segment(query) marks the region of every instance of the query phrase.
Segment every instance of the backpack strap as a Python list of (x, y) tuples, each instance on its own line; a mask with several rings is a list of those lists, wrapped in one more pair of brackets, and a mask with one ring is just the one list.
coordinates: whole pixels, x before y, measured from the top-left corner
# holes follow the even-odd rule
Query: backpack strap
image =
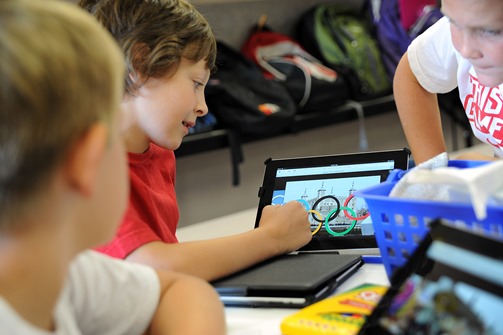
[(360, 151), (367, 151), (368, 149), (368, 141), (366, 131), (365, 122), (364, 109), (361, 103), (356, 101), (350, 100), (345, 104), (348, 106), (352, 107), (356, 112), (358, 118), (359, 124), (359, 143)]

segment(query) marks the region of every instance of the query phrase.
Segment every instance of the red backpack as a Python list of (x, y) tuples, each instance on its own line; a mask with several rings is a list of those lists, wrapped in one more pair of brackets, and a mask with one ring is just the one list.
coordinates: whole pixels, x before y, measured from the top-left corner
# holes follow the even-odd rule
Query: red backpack
[(327, 67), (305, 50), (299, 43), (289, 36), (275, 32), (265, 26), (257, 26), (252, 29), (242, 48), (242, 53), (248, 58), (260, 66), (265, 76), (281, 83), (287, 90), (299, 107), (299, 113), (313, 112), (336, 108), (344, 104), (349, 98), (349, 89), (345, 79), (334, 70)]

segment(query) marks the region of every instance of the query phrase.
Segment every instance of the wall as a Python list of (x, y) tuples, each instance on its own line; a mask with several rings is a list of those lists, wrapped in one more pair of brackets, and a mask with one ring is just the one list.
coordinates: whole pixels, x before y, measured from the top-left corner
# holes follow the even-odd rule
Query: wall
[(239, 49), (246, 38), (250, 29), (257, 23), (262, 14), (267, 15), (267, 23), (273, 30), (290, 35), (294, 34), (295, 24), (301, 14), (316, 4), (325, 3), (344, 3), (351, 7), (357, 8), (361, 5), (363, 0), (269, 0), (193, 0), (191, 1), (208, 20), (217, 38), (226, 42), (232, 46)]

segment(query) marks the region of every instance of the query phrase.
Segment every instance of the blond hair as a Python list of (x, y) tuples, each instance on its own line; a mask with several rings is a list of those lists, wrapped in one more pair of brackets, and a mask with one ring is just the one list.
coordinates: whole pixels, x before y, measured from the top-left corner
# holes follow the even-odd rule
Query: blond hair
[(194, 6), (183, 0), (80, 0), (79, 5), (93, 14), (112, 34), (122, 49), (125, 56), (128, 72), (125, 81), (126, 93), (133, 94), (149, 77), (158, 78), (174, 73), (183, 57), (195, 62), (205, 59), (207, 68), (211, 71), (215, 71), (216, 47), (216, 40), (207, 20), (198, 12)]
[(107, 31), (100, 26), (92, 16), (72, 4), (56, 1), (0, 0), (0, 229), (6, 228), (15, 216), (26, 208), (34, 197), (41, 192), (59, 164), (63, 161), (71, 146), (96, 122), (108, 122), (117, 110), (123, 93), (123, 80), (125, 69), (122, 53)]

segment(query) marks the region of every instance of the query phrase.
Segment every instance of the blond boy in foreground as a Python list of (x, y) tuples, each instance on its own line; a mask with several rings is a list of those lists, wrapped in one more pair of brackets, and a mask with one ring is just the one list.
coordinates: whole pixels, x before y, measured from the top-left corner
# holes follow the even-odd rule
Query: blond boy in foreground
[(118, 127), (118, 110), (123, 91), (124, 62), (121, 52), (106, 31), (90, 16), (73, 5), (55, 1), (6, 0), (0, 2), (0, 334), (223, 334), (225, 329), (222, 305), (213, 289), (201, 280), (173, 273), (159, 273), (148, 267), (116, 260), (86, 249), (103, 243), (112, 238), (126, 207), (128, 192), (128, 181), (125, 154)]

